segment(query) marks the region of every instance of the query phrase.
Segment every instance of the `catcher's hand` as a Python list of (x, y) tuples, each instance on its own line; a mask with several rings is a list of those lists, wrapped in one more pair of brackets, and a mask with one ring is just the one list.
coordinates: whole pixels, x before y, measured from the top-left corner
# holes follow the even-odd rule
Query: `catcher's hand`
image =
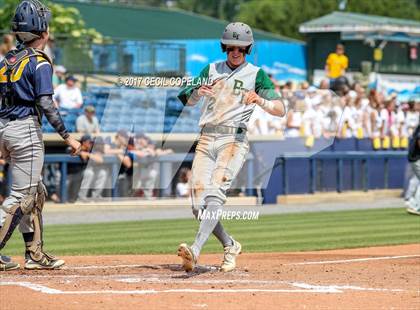
[(76, 156), (80, 154), (81, 150), (81, 146), (80, 142), (75, 139), (72, 137), (67, 137), (69, 138), (65, 139), (65, 143), (71, 148), (71, 153), (69, 153), (73, 156)]

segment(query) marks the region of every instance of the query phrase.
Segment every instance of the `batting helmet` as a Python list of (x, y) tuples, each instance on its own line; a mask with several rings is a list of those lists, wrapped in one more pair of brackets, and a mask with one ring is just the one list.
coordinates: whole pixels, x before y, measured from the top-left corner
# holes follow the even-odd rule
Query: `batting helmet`
[(221, 43), (222, 51), (225, 52), (227, 45), (247, 47), (247, 54), (250, 54), (254, 43), (253, 34), (251, 28), (246, 24), (238, 22), (234, 22), (227, 25), (224, 31), (221, 39)]
[(25, 0), (20, 3), (16, 9), (15, 14), (12, 20), (12, 32), (16, 34), (18, 40), (22, 42), (28, 42), (33, 40), (39, 38), (41, 33), (47, 31), (49, 22), (51, 17), (51, 13), (47, 6), (46, 6), (37, 0)]

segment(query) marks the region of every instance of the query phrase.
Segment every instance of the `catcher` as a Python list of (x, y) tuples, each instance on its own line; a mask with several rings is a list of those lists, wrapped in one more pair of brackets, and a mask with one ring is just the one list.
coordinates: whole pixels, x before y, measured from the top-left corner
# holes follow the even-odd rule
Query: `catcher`
[[(202, 115), (200, 119), (201, 134), (196, 149), (192, 170), (192, 206), (195, 217), (201, 220), (199, 230), (191, 247), (184, 243), (179, 245), (178, 254), (182, 259), (182, 266), (187, 271), (193, 271), (201, 250), (212, 232), (224, 247), (224, 257), (221, 267), (221, 271), (232, 271), (236, 266), (236, 257), (241, 253), (241, 244), (228, 235), (220, 221), (221, 210), (226, 200), (226, 192), (230, 187), (245, 161), (249, 149), (247, 137), (247, 124), (256, 105), (272, 115), (281, 116), (285, 115), (286, 107), (279, 94), (274, 90), (274, 85), (268, 76), (262, 69), (247, 62), (246, 55), (251, 53), (254, 42), (251, 28), (247, 24), (235, 22), (230, 24), (225, 28), (221, 41), (221, 48), (227, 55), (227, 61), (211, 63), (202, 70), (197, 81), (209, 80), (216, 81), (211, 85), (205, 85), (188, 87), (182, 90), (178, 96), (184, 105), (194, 105), (201, 101), (203, 105)], [(204, 212), (212, 215), (200, 217)]]
[[(49, 38), (48, 25), (51, 14), (49, 9), (36, 0), (27, 0), (20, 3), (17, 8), (12, 23), (12, 29), (20, 44), (20, 48), (8, 52), (4, 60), (0, 62), (0, 152), (9, 160), (12, 177), (11, 193), (4, 202), (0, 211), (0, 250), (3, 249), (18, 224), (26, 245), (25, 258), (25, 269), (56, 269), (63, 265), (64, 261), (46, 253), (43, 248), (43, 234), (42, 211), (46, 195), (46, 189), (41, 180), (41, 174), (44, 158), (44, 150), (41, 127), (41, 119), (44, 114), (49, 122), (71, 148), (74, 155), (80, 152), (80, 143), (69, 135), (58, 112), (53, 103), (52, 64), (47, 55), (43, 52)], [(19, 268), (19, 264), (13, 262), (7, 257), (0, 255), (0, 270), (6, 271)]]

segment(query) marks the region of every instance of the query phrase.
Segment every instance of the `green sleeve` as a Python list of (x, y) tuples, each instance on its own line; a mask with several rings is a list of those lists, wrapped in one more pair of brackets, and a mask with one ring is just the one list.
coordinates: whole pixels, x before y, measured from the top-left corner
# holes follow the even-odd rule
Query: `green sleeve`
[(208, 78), (210, 65), (207, 65), (200, 73), (200, 75), (194, 79), (193, 85), (183, 88), (178, 95), (178, 97), (183, 104), (186, 105), (190, 97), (195, 89), (199, 87), (199, 83), (197, 83), (197, 80), (204, 78)]
[(264, 70), (260, 69), (257, 74), (255, 86), (255, 91), (257, 94), (265, 99), (270, 100), (280, 99), (282, 97), (275, 91), (275, 87), (273, 83), (269, 77)]

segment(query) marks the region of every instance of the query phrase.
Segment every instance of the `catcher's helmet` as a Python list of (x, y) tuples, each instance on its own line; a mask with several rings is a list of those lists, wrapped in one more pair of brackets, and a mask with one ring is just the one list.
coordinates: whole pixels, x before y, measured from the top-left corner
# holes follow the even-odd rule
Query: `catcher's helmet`
[(22, 42), (28, 42), (34, 39), (39, 38), (41, 33), (47, 31), (49, 22), (51, 17), (51, 13), (47, 6), (46, 6), (37, 0), (25, 0), (20, 3), (16, 9), (15, 14), (12, 20), (12, 32), (16, 34), (17, 39)]
[(221, 43), (222, 51), (225, 52), (227, 45), (247, 47), (247, 54), (250, 54), (254, 43), (253, 34), (251, 28), (246, 24), (239, 22), (234, 22), (227, 25), (224, 31), (221, 39)]

